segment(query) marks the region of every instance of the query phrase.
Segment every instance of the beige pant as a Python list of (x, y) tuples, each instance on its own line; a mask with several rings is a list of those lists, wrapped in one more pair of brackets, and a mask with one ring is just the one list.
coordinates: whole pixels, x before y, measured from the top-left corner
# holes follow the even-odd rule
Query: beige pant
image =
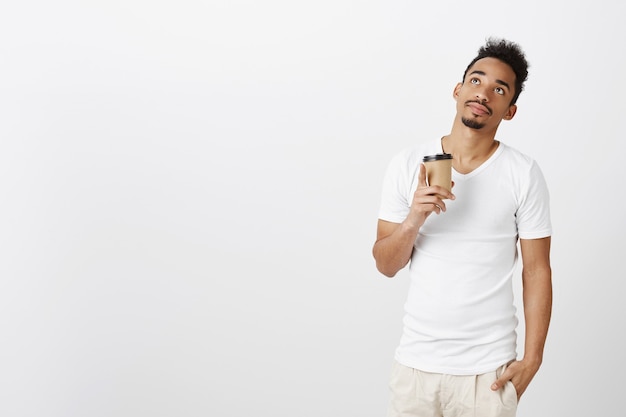
[(517, 408), (517, 396), (514, 385), (509, 381), (504, 387), (497, 391), (492, 391), (490, 387), (506, 368), (506, 364), (492, 372), (480, 375), (460, 376), (423, 372), (394, 362), (390, 383), (391, 395), (387, 417), (515, 417)]

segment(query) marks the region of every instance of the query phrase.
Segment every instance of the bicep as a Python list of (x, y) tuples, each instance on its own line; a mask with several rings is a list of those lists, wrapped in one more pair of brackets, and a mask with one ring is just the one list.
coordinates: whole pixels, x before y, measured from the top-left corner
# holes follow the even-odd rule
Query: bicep
[(539, 269), (550, 268), (550, 253), (551, 237), (544, 237), (546, 238), (532, 239), (520, 239), (520, 245), (522, 257), (523, 268), (527, 271), (533, 271)]
[(552, 275), (550, 263), (550, 249), (551, 237), (535, 239), (521, 239), (520, 244), (522, 255), (522, 281), (525, 293), (534, 294), (538, 291), (546, 296), (541, 298), (549, 299), (551, 291), (551, 281)]

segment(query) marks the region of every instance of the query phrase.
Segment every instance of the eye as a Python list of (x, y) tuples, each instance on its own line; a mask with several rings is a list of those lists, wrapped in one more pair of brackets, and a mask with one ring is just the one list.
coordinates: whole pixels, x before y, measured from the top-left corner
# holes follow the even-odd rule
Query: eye
[(480, 80), (477, 78), (471, 78), (470, 81), (471, 84), (478, 85), (480, 84)]
[(501, 87), (496, 87), (494, 90), (497, 94), (502, 95), (506, 94), (505, 93), (505, 90)]

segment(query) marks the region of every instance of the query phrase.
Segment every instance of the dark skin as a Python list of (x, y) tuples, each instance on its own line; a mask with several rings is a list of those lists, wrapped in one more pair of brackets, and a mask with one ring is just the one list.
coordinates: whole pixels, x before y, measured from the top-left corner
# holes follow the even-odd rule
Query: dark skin
[[(515, 73), (506, 63), (494, 58), (484, 58), (477, 61), (469, 70), (463, 82), (456, 85), (453, 91), (457, 111), (450, 134), (442, 137), (442, 145), (445, 151), (453, 155), (453, 167), (458, 173), (466, 174), (473, 171), (490, 157), (500, 144), (494, 138), (502, 120), (512, 120), (518, 107), (511, 103), (515, 87)], [(519, 400), (540, 367), (551, 315), (552, 297), (550, 254), (551, 238), (538, 239), (520, 239), (525, 330), (524, 357), (510, 363), (506, 370), (492, 385), (492, 390), (498, 391), (510, 380), (514, 386)], [(427, 185), (423, 163), (418, 174), (418, 185), (412, 200), (409, 213), (403, 223), (395, 223), (379, 220), (377, 227), (377, 238), (373, 248), (377, 269), (387, 277), (393, 277), (409, 263), (413, 250), (413, 245), (421, 227), (430, 215), (445, 215), (446, 208), (445, 199), (456, 199), (453, 193), (441, 187)]]

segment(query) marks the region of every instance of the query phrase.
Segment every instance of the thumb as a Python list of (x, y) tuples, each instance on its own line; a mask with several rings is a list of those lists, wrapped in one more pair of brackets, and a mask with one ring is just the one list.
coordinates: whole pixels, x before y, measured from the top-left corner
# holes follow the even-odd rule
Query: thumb
[(496, 391), (504, 386), (509, 379), (510, 379), (506, 373), (503, 373), (491, 386), (491, 390)]
[(418, 188), (422, 188), (427, 186), (426, 181), (426, 171), (425, 166), (422, 162), (420, 165), (418, 177)]

